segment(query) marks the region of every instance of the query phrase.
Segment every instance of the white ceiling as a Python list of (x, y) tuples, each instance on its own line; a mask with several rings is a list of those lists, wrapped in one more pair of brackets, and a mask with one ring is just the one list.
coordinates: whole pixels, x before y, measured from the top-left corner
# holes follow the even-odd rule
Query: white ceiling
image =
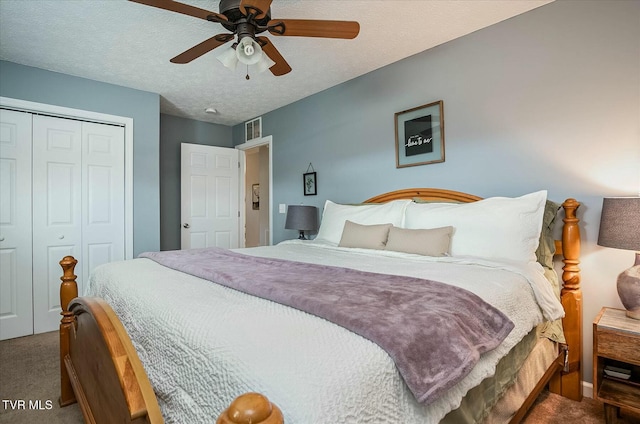
[[(161, 113), (228, 125), (240, 123), (427, 49), (546, 4), (551, 0), (273, 0), (271, 18), (354, 20), (360, 23), (360, 35), (352, 40), (270, 36), (271, 40), (293, 69), (289, 74), (275, 78), (270, 72), (255, 74), (249, 70), (251, 80), (245, 80), (246, 66), (231, 72), (215, 59), (222, 46), (188, 64), (171, 64), (169, 59), (217, 33), (228, 32), (219, 24), (123, 0), (0, 0), (0, 59), (49, 70), (161, 94)], [(184, 0), (181, 2), (218, 12), (218, 0)], [(216, 108), (220, 113), (213, 115), (204, 112), (207, 107)]]

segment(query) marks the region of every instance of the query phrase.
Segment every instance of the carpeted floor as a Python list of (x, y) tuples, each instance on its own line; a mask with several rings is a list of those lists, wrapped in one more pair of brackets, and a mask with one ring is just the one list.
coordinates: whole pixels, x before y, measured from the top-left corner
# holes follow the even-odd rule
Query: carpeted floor
[[(72, 405), (62, 409), (58, 405), (59, 387), (58, 332), (52, 332), (4, 341), (0, 342), (0, 395), (2, 402), (0, 409), (0, 423), (23, 424), (45, 423), (50, 424), (80, 424), (84, 421), (77, 405)], [(603, 407), (600, 403), (585, 397), (582, 402), (575, 402), (544, 391), (523, 422), (525, 424), (596, 424), (604, 423)], [(619, 424), (640, 424), (640, 415), (633, 415), (623, 410)]]
[[(68, 423), (83, 423), (82, 415), (77, 405), (61, 409), (58, 404), (59, 388), (59, 341), (57, 332), (52, 332), (13, 339), (0, 342), (0, 396), (3, 401), (0, 407), (0, 423), (22, 424), (41, 423), (55, 424)], [(18, 401), (25, 401), (23, 406)], [(13, 401), (12, 405), (7, 401)]]

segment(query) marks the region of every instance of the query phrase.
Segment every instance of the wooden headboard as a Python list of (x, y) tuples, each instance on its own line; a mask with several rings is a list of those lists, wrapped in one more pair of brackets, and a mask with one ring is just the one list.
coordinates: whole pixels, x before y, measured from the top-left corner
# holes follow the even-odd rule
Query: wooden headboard
[[(563, 264), (561, 300), (565, 313), (563, 320), (563, 327), (568, 349), (568, 353), (563, 372), (553, 378), (550, 382), (550, 390), (563, 396), (578, 401), (582, 400), (582, 371), (581, 367), (582, 347), (582, 294), (580, 284), (580, 241), (579, 219), (575, 216), (580, 203), (574, 199), (570, 198), (561, 203), (564, 211), (562, 230), (562, 238), (556, 241), (556, 256), (561, 256)], [(414, 200), (469, 203), (483, 199), (478, 196), (456, 191), (431, 188), (410, 188), (384, 193), (368, 199), (363, 203), (383, 203), (394, 200), (409, 199)]]

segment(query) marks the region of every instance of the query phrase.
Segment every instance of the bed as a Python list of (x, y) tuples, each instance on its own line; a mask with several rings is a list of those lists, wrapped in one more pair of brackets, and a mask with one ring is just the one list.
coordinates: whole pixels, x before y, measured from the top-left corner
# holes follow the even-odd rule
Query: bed
[[(464, 193), (435, 189), (405, 189), (379, 195), (357, 205), (326, 204), (320, 230), (314, 242), (287, 241), (275, 246), (214, 253), (220, 257), (203, 256), (204, 267), (222, 269), (227, 262), (242, 261), (260, 276), (260, 284), (240, 284), (245, 293), (221, 284), (227, 274), (216, 274), (220, 284), (212, 284), (181, 256), (164, 257), (151, 253), (147, 257), (101, 267), (90, 277), (89, 296), (77, 297), (73, 257), (63, 258), (61, 342), (61, 406), (78, 401), (87, 422), (213, 422), (220, 413), (219, 423), (289, 423), (378, 422), (382, 423), (519, 422), (544, 386), (571, 399), (581, 399), (581, 300), (579, 263), (580, 237), (576, 211), (580, 203), (572, 199), (565, 200), (561, 241), (549, 240), (558, 207), (547, 201), (545, 191), (516, 198), (482, 198)], [(478, 353), (460, 355), (475, 358), (455, 380), (452, 372), (416, 377), (395, 346), (418, 336), (393, 338), (389, 352), (370, 340), (369, 326), (353, 318), (351, 310), (341, 315), (350, 322), (337, 325), (321, 317), (340, 315), (343, 300), (352, 308), (350, 296), (337, 294), (323, 305), (315, 304), (312, 315), (288, 298), (274, 301), (258, 298), (250, 291), (268, 287), (269, 266), (286, 267), (292, 261), (291, 274), (335, 281), (342, 278), (328, 272), (353, 274), (356, 282), (345, 293), (373, 278), (379, 286), (388, 278), (408, 291), (416, 281), (443, 281), (463, 294), (470, 292), (492, 313), (504, 314), (512, 326), (503, 338)], [(562, 293), (554, 293), (553, 284), (542, 276), (550, 273), (547, 257), (555, 252), (563, 260)], [(450, 347), (439, 341), (436, 348), (418, 356), (439, 359)], [(547, 252), (540, 252), (540, 231), (547, 224)], [(531, 261), (520, 261), (520, 256), (529, 258), (531, 247), (539, 254)], [(427, 236), (434, 242), (415, 244), (415, 237)], [(322, 286), (309, 297), (322, 302)], [(375, 247), (382, 236), (391, 249)], [(447, 234), (423, 230), (452, 227)], [(516, 231), (517, 245), (509, 238), (500, 239)], [(189, 251), (175, 254), (194, 255), (212, 253)], [(526, 234), (537, 227), (535, 241)], [(501, 225), (499, 231), (490, 230), (492, 222)], [(562, 315), (562, 330), (555, 319)], [(392, 331), (383, 334), (381, 346)], [(340, 293), (332, 286), (330, 294)]]

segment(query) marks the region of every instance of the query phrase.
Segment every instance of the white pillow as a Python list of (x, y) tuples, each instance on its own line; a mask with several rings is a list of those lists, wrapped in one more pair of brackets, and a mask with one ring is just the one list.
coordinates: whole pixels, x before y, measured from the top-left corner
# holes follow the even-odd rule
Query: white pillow
[(538, 246), (547, 195), (545, 190), (514, 198), (494, 197), (475, 202), (458, 204), (444, 203), (413, 203), (407, 206), (405, 216), (405, 228), (414, 229), (454, 226), (454, 231), (451, 244), (451, 256), (472, 256), (493, 259), (504, 259), (522, 262), (536, 261), (535, 252)]
[(325, 204), (320, 227), (317, 234), (316, 239), (321, 239), (336, 244), (340, 242), (345, 223), (348, 220), (361, 225), (390, 224), (397, 226), (402, 226), (405, 208), (412, 202), (409, 200), (397, 200), (382, 204), (360, 205), (349, 205), (337, 204), (327, 199)]

